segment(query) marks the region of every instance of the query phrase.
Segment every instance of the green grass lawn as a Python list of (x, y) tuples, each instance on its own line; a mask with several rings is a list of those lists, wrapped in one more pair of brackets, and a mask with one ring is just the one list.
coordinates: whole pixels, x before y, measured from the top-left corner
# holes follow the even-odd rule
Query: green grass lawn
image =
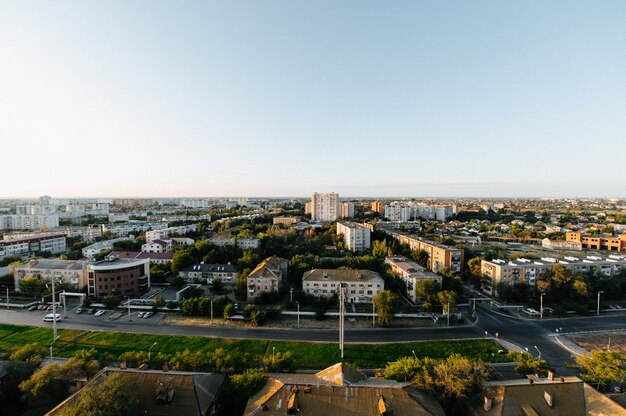
[[(188, 348), (192, 351), (212, 351), (220, 347), (230, 353), (248, 353), (260, 356), (272, 354), (273, 350), (280, 352), (291, 351), (298, 369), (321, 369), (340, 361), (340, 355), (337, 343), (317, 343), (240, 339), (226, 339), (170, 335), (161, 335), (89, 331), (60, 329), (58, 333), (61, 338), (55, 344), (55, 356), (70, 357), (76, 350), (95, 348), (100, 354), (109, 353), (117, 356), (127, 351), (147, 351), (156, 340), (157, 344), (152, 350), (153, 353), (175, 354)], [(345, 361), (363, 368), (384, 368), (388, 362), (414, 353), (419, 357), (445, 358), (454, 353), (459, 353), (469, 358), (492, 362), (506, 361), (506, 355), (496, 353), (501, 347), (492, 341), (484, 339), (473, 340), (441, 341), (377, 344), (345, 344)], [(13, 325), (0, 325), (0, 351), (7, 352), (25, 344), (34, 343), (48, 347), (52, 338), (52, 329)]]

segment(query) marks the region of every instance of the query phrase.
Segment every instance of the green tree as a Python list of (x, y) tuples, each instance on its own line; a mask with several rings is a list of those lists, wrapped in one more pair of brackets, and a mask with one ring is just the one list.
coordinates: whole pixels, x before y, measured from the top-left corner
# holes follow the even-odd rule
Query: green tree
[(424, 250), (418, 249), (419, 250), (415, 250), (411, 251), (411, 257), (413, 261), (414, 261), (423, 267), (428, 268), (429, 268), (429, 257), (430, 257), (428, 252)]
[(234, 306), (230, 303), (229, 303), (224, 307), (223, 314), (224, 319), (227, 319), (234, 314)]
[(40, 365), (47, 353), (46, 349), (42, 347), (35, 343), (31, 343), (22, 346), (14, 350), (10, 356), (8, 360), (15, 361), (22, 361), (30, 364), (35, 367), (37, 367)]
[(295, 363), (292, 356), (292, 353), (288, 351), (283, 353), (279, 352), (264, 356), (262, 361), (264, 367), (266, 371), (271, 372), (288, 372), (293, 371), (295, 367)]
[(195, 263), (194, 259), (189, 252), (181, 250), (175, 252), (172, 260), (172, 272), (177, 273), (181, 270)]
[(523, 376), (530, 374), (544, 373), (551, 369), (548, 364), (545, 360), (540, 360), (527, 352), (509, 351), (508, 356), (514, 361), (519, 364), (515, 367), (515, 372)]
[(104, 297), (102, 301), (105, 306), (106, 309), (115, 309), (121, 302), (121, 300), (119, 296), (110, 294)]
[(87, 416), (131, 416), (136, 414), (140, 404), (140, 400), (138, 394), (140, 387), (137, 379), (121, 372), (111, 372), (102, 382), (97, 384), (91, 383), (81, 390), (78, 396), (78, 399), (67, 403), (62, 409), (58, 416), (72, 416), (76, 415)]
[(398, 299), (396, 295), (392, 292), (388, 290), (384, 290), (377, 293), (377, 294), (374, 298), (374, 302), (378, 316), (377, 320), (380, 326), (384, 327), (388, 327), (392, 320), (392, 316), (394, 312)]
[(384, 258), (385, 257), (390, 256), (393, 254), (391, 248), (390, 249), (387, 245), (386, 239), (382, 241), (376, 240), (372, 242), (372, 255), (378, 257)]
[(446, 314), (451, 312), (455, 310), (456, 306), (456, 302), (457, 296), (455, 292), (449, 291), (442, 291), (437, 294), (437, 298), (439, 302), (442, 306), (443, 313)]
[(599, 390), (601, 386), (607, 386), (610, 382), (615, 381), (623, 383), (626, 379), (626, 354), (613, 351), (606, 351), (594, 350), (588, 355), (580, 355), (576, 357), (576, 364), (581, 373), (581, 378), (588, 383), (597, 385)]
[(29, 394), (36, 398), (44, 397), (59, 401), (63, 399), (67, 396), (70, 379), (67, 372), (59, 363), (53, 363), (38, 370), (27, 380), (22, 382), (19, 386), (21, 391)]
[(482, 275), (481, 267), (482, 257), (478, 256), (468, 260), (467, 265), (470, 273), (475, 276), (479, 277), (483, 276)]
[(404, 357), (388, 364), (384, 371), (384, 378), (403, 382), (412, 381), (420, 374), (426, 371), (432, 371), (436, 361), (428, 357), (421, 359), (414, 357)]
[(424, 279), (418, 281), (416, 285), (416, 291), (418, 295), (426, 302), (432, 304), (436, 302), (437, 298), (437, 294), (439, 290), (439, 284), (436, 280), (432, 279)]
[(157, 296), (153, 298), (152, 303), (153, 308), (155, 311), (165, 306), (167, 304), (166, 303), (165, 299), (161, 296)]
[(34, 297), (35, 298), (39, 298), (47, 290), (45, 282), (42, 281), (37, 278), (33, 277), (26, 277), (19, 281), (20, 292), (25, 295)]

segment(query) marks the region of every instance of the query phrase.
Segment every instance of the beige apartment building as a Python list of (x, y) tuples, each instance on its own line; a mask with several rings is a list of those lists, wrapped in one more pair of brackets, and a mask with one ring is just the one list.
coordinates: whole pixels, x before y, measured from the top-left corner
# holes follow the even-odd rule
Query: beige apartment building
[(359, 302), (371, 303), (378, 292), (384, 290), (384, 280), (378, 273), (368, 270), (349, 270), (327, 269), (314, 269), (304, 273), (302, 280), (303, 291), (307, 294), (318, 297), (329, 298), (334, 295), (338, 295), (341, 287), (345, 287), (346, 299), (350, 302), (361, 303)]
[(428, 266), (429, 270), (436, 272), (440, 269), (445, 268), (449, 268), (458, 273), (463, 272), (464, 254), (464, 250), (454, 247), (448, 246), (414, 236), (398, 231), (382, 228), (380, 229), (401, 243), (407, 245), (413, 250), (423, 250), (427, 252), (429, 256), (429, 262)]
[(435, 280), (441, 288), (442, 280), (442, 276), (441, 276), (429, 271), (423, 267), (403, 256), (392, 256), (385, 258), (385, 263), (389, 264), (393, 272), (399, 275), (405, 283), (407, 287), (407, 293), (413, 302), (417, 302), (419, 297), (417, 293), (417, 282), (424, 280)]
[(606, 250), (611, 251), (626, 252), (626, 234), (621, 234), (620, 236), (616, 237), (609, 236), (585, 235), (579, 232), (566, 232), (566, 241), (571, 242), (578, 242), (582, 244), (582, 248), (585, 249)]
[(362, 252), (370, 249), (371, 232), (369, 227), (353, 222), (339, 222), (335, 225), (337, 226), (337, 235), (343, 235), (344, 243), (349, 250), (353, 252)]
[(331, 222), (337, 220), (340, 214), (339, 198), (337, 193), (318, 193), (316, 192), (312, 194), (312, 198), (310, 204), (310, 210), (313, 221), (320, 222)]
[(385, 203), (380, 201), (373, 201), (371, 204), (371, 208), (373, 212), (378, 212), (382, 217), (385, 213)]
[(482, 260), (481, 265), (481, 272), (483, 276), (483, 285), (487, 291), (493, 293), (493, 288), (499, 283), (513, 284), (520, 283), (528, 283), (531, 287), (535, 285), (537, 280), (544, 277), (548, 268), (557, 264), (560, 264), (577, 272), (584, 273), (593, 271), (601, 273), (605, 276), (610, 277), (614, 276), (626, 267), (626, 256), (612, 255), (606, 258), (598, 257), (600, 256), (574, 257), (567, 256), (561, 259), (546, 257), (536, 260), (521, 258), (514, 261), (507, 261), (499, 259), (491, 260)]
[(247, 277), (247, 296), (248, 300), (256, 298), (260, 293), (265, 293), (278, 292), (281, 282), (286, 278), (288, 270), (288, 260), (276, 256), (272, 256), (265, 259), (260, 263), (256, 267)]
[(20, 291), (20, 282), (25, 278), (36, 278), (42, 281), (49, 282), (54, 278), (56, 282), (59, 282), (70, 285), (74, 288), (79, 290), (83, 288), (87, 281), (87, 267), (89, 263), (85, 261), (75, 260), (38, 259), (32, 260), (25, 264), (14, 269), (14, 274), (15, 290)]
[(288, 227), (297, 224), (299, 218), (295, 217), (289, 217), (281, 216), (279, 217), (274, 217), (273, 220), (273, 225), (282, 225)]

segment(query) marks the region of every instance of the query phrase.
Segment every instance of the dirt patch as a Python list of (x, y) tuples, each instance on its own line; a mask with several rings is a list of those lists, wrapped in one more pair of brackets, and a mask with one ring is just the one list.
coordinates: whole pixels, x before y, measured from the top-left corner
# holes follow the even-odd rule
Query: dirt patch
[[(164, 318), (158, 323), (164, 325), (177, 325), (233, 327), (250, 327), (252, 326), (244, 322), (235, 320), (213, 319), (213, 321), (206, 317), (192, 317), (175, 314), (166, 314)], [(309, 318), (300, 318), (300, 328), (319, 329), (334, 329), (338, 328), (338, 320), (337, 318), (320, 321)], [(392, 327), (432, 327), (432, 321), (429, 319), (394, 319)], [(285, 317), (282, 319), (265, 323), (262, 327), (277, 328), (297, 328), (297, 318)], [(372, 323), (371, 319), (362, 318), (353, 320), (345, 319), (345, 328), (372, 328)]]
[(599, 333), (579, 334), (566, 335), (566, 338), (583, 348), (589, 351), (594, 350), (606, 350), (609, 344), (609, 338), (610, 340), (610, 351), (617, 351), (626, 354), (626, 332), (597, 332)]

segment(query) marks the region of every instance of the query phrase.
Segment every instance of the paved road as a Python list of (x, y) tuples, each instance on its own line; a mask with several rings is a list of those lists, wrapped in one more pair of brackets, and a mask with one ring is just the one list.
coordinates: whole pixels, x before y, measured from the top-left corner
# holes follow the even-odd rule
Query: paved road
[[(536, 356), (541, 352), (542, 359), (546, 359), (557, 370), (557, 374), (566, 375), (575, 373), (565, 365), (571, 361), (571, 352), (565, 349), (556, 340), (556, 329), (562, 327), (565, 332), (574, 332), (578, 331), (626, 329), (626, 318), (622, 316), (608, 316), (581, 318), (534, 320), (520, 319), (496, 313), (488, 309), (478, 308), (477, 313), (477, 322), (473, 325), (457, 327), (383, 329), (347, 329), (345, 337), (347, 343), (376, 343), (469, 338), (494, 337), (497, 331), (500, 339), (527, 349)], [(125, 316), (115, 321), (108, 321), (101, 317), (96, 318), (92, 315), (79, 315), (69, 312), (67, 318), (59, 324), (59, 328), (159, 334), (204, 336), (209, 337), (269, 339), (276, 340), (334, 342), (338, 342), (338, 333), (336, 329), (289, 329), (185, 326), (181, 325), (158, 325), (158, 320), (156, 316), (145, 320), (137, 318), (136, 313), (131, 316), (132, 322)], [(22, 311), (0, 310), (0, 322), (51, 327), (52, 323), (44, 323), (42, 319), (43, 313), (39, 311), (30, 312)]]

